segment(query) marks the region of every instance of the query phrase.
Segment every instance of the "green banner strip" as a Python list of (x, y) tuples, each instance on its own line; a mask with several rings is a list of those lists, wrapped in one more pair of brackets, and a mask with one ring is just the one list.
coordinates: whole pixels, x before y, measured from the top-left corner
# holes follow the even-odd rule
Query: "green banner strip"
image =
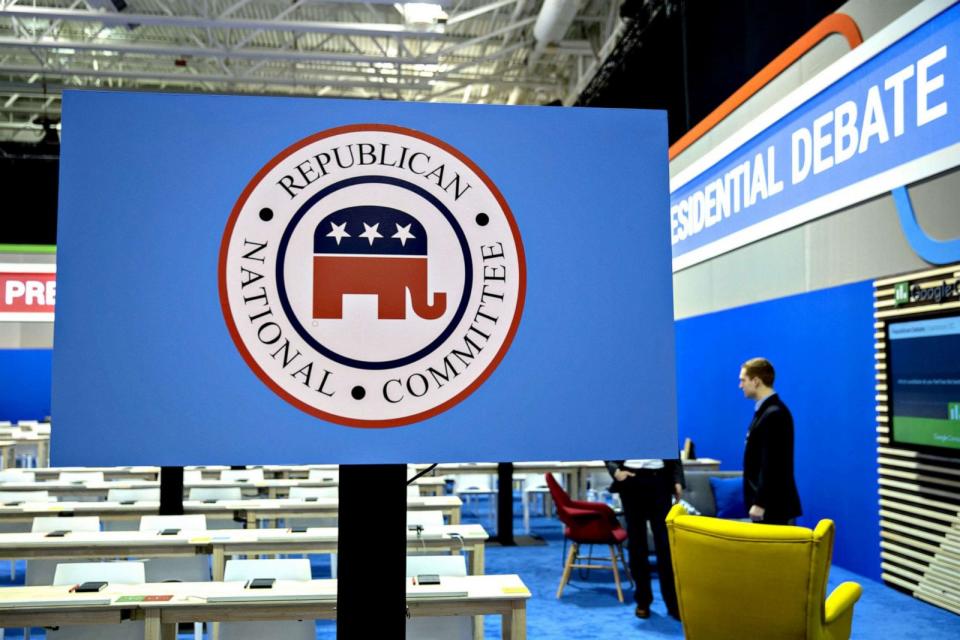
[(0, 253), (40, 254), (56, 254), (56, 245), (44, 245), (22, 244), (0, 244)]
[(899, 442), (904, 443), (960, 449), (960, 421), (954, 421), (950, 420), (912, 417), (903, 417), (893, 416), (893, 431), (895, 440)]

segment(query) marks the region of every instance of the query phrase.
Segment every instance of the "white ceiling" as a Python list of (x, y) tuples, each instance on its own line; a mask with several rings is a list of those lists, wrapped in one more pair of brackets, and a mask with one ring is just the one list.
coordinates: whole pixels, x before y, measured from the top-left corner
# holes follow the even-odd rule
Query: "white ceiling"
[(556, 99), (572, 102), (623, 28), (618, 17), (619, 0), (545, 0), (576, 5), (575, 18), (556, 43), (536, 42), (532, 30), (544, 0), (439, 0), (446, 12), (446, 23), (414, 24), (404, 18), (402, 4), (321, 0), (129, 0), (119, 13), (114, 4), (125, 0), (0, 0), (0, 140), (36, 141), (44, 134), (38, 118), (59, 119), (61, 89), (78, 88), (370, 98), (481, 103), (541, 104)]

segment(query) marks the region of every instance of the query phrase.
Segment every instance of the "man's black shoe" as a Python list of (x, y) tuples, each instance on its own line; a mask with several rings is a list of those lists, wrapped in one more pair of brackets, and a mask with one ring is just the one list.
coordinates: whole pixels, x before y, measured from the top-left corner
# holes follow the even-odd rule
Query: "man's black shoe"
[(637, 605), (635, 609), (635, 617), (642, 619), (647, 619), (651, 616), (649, 608), (644, 607)]

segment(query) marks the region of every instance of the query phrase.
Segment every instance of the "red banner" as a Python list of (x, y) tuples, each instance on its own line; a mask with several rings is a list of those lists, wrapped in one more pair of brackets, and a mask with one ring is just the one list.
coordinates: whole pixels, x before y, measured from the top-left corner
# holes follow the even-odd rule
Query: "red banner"
[(56, 275), (53, 265), (41, 264), (7, 264), (0, 266), (0, 320), (41, 321), (52, 321), (55, 304), (56, 290)]

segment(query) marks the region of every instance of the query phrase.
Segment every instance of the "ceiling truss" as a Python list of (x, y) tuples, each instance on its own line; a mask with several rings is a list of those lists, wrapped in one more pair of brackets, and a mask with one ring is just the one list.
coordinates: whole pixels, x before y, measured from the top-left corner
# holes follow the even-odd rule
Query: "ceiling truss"
[(568, 97), (587, 80), (620, 28), (619, 0), (577, 0), (578, 13), (559, 43), (536, 43), (532, 30), (544, 0), (440, 0), (446, 15), (426, 21), (413, 19), (409, 5), (335, 0), (0, 0), (0, 140), (37, 141), (59, 121), (62, 91), (77, 88), (117, 90), (230, 93), (513, 104), (540, 104)]

